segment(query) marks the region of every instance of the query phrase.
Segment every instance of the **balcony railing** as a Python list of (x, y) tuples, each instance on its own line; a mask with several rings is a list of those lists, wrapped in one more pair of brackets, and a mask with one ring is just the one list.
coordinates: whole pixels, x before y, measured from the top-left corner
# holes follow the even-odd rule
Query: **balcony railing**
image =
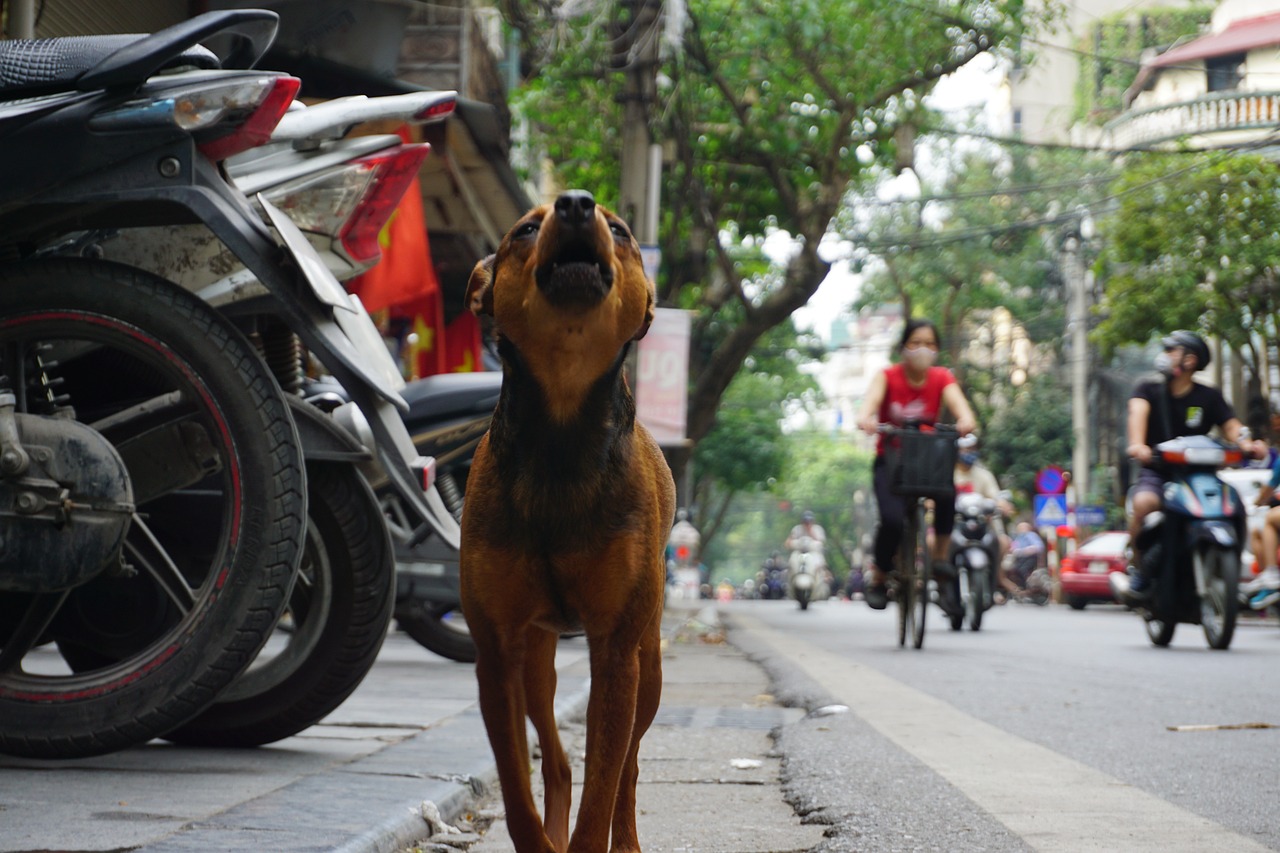
[(1280, 91), (1219, 92), (1194, 100), (1163, 105), (1124, 115), (1108, 123), (1106, 129), (1111, 147), (1118, 149), (1157, 147), (1162, 143), (1182, 138), (1236, 131), (1280, 129)]

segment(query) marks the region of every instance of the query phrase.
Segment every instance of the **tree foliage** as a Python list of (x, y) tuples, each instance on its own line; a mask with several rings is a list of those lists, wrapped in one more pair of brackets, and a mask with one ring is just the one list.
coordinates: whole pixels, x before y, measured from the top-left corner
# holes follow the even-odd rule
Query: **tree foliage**
[[(1046, 18), (1045, 5), (1017, 0), (996, 4), (981, 0), (802, 0), (704, 0), (688, 7), (678, 41), (657, 67), (658, 95), (650, 113), (650, 131), (667, 153), (662, 186), (660, 298), (664, 304), (696, 308), (688, 429), (695, 444), (712, 431), (717, 404), (760, 337), (809, 300), (829, 270), (817, 250), (848, 190), (895, 161), (899, 128), (929, 124), (921, 99), (937, 80), (983, 52), (1008, 49)], [(533, 7), (503, 6), (521, 28), (530, 82), (516, 104), (561, 185), (588, 187), (605, 203), (616, 205), (620, 130), (619, 75), (610, 72), (630, 67), (638, 46), (663, 34), (640, 27), (614, 4), (596, 0), (560, 3), (554, 16), (545, 0)], [(740, 234), (761, 236), (774, 227), (792, 235), (798, 246), (778, 275), (762, 280), (743, 273), (736, 245), (721, 238), (731, 223)]]
[(1003, 487), (1033, 495), (1035, 474), (1048, 464), (1070, 469), (1073, 443), (1069, 397), (1052, 377), (1040, 376), (1028, 383), (1015, 394), (1011, 403), (994, 416), (983, 437), (983, 452), (987, 464), (999, 477)]
[(968, 337), (967, 321), (997, 307), (1006, 307), (1023, 326), (1034, 343), (1057, 343), (1063, 330), (1064, 306), (1059, 250), (1060, 231), (1079, 209), (1098, 204), (1111, 168), (1105, 159), (1072, 151), (986, 148), (952, 151), (938, 185), (924, 183), (920, 196), (888, 205), (871, 203), (876, 213), (859, 221), (853, 214), (842, 218), (844, 236), (874, 254), (857, 306), (900, 303), (906, 316), (926, 316), (938, 324), (953, 365), (960, 365), (960, 353)]
[(1222, 338), (1258, 376), (1263, 359), (1255, 349), (1255, 333), (1274, 338), (1280, 297), (1280, 166), (1262, 157), (1235, 154), (1187, 163), (1184, 158), (1148, 156), (1127, 166), (1114, 189), (1119, 205), (1104, 227), (1107, 242), (1099, 262), (1106, 284), (1101, 319), (1094, 338), (1109, 353), (1121, 344), (1146, 342), (1154, 334), (1182, 327)]

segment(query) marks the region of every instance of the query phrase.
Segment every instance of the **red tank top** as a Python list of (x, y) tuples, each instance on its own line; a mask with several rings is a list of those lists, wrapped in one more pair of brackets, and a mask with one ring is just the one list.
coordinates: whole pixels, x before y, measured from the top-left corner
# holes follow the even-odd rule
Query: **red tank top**
[[(940, 411), (943, 389), (957, 381), (949, 368), (937, 366), (929, 367), (923, 385), (916, 387), (909, 384), (903, 364), (894, 364), (885, 369), (886, 389), (878, 415), (880, 422), (902, 427), (908, 420), (915, 420), (925, 425), (933, 425), (937, 419)], [(884, 449), (883, 435), (877, 443), (877, 452), (883, 455)]]

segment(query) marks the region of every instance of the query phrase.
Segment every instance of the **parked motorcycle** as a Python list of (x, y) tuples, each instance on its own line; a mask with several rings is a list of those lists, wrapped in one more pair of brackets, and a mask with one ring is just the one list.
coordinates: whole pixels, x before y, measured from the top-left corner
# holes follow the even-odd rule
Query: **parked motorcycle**
[[(1178, 623), (1201, 624), (1210, 649), (1227, 650), (1235, 628), (1238, 607), (1237, 592), (1246, 512), (1238, 493), (1215, 474), (1220, 468), (1241, 463), (1241, 450), (1206, 436), (1186, 436), (1165, 441), (1155, 447), (1153, 459), (1167, 475), (1162, 508), (1146, 516), (1137, 540), (1144, 575), (1154, 584), (1148, 596), (1133, 608), (1144, 618), (1150, 642), (1158, 646), (1168, 646)], [(1113, 593), (1121, 602), (1130, 598), (1128, 574), (1114, 571), (1109, 577)]]
[(996, 569), (1000, 546), (993, 522), (999, 506), (995, 500), (971, 492), (958, 494), (955, 503), (956, 520), (951, 535), (951, 559), (957, 570), (953, 583), (957, 584), (958, 600), (963, 604), (964, 610), (949, 616), (952, 630), (960, 631), (966, 621), (972, 631), (980, 630), (984, 613), (992, 606), (994, 589), (997, 582)]
[[(302, 229), (332, 275), (343, 281), (371, 267), (381, 257), (377, 237), (427, 153), (428, 146), (403, 143), (397, 134), (345, 137), (354, 124), (371, 120), (425, 124), (445, 120), (455, 107), (456, 92), (444, 91), (377, 97), (351, 97), (303, 107), (296, 102), (264, 144), (227, 161), (228, 172), (241, 190), (260, 194)], [(457, 545), (438, 535), (424, 535), (422, 522), (377, 467), (365, 465), (364, 474), (375, 489), (394, 543), (396, 570), (393, 611), (398, 625), (427, 649), (457, 661), (474, 662), (474, 649), (460, 610)], [(458, 520), (471, 454), (488, 425), (502, 374), (488, 371), (467, 377), (429, 377), (400, 389), (409, 407), (403, 418), (419, 455), (436, 459), (436, 484), (449, 514)], [(100, 243), (106, 256), (167, 275), (215, 305), (231, 309), (264, 291), (254, 277), (207, 229), (188, 225), (173, 225), (104, 236)], [(340, 383), (330, 377), (317, 382), (304, 380), (296, 349), (287, 338), (272, 347), (284, 387), (324, 410), (338, 409), (350, 400)]]
[[(6, 507), (5, 551), (0, 560), (0, 750), (39, 757), (79, 757), (129, 746), (191, 722), (254, 657), (287, 602), (297, 614), (307, 578), (290, 588), (305, 538), (314, 561), (345, 558), (378, 574), (386, 537), (352, 463), (372, 457), (420, 529), (457, 545), (457, 526), (431, 484), (434, 463), (417, 455), (400, 419), (396, 371), (367, 315), (345, 295), (296, 226), (260, 196), (258, 213), (219, 170), (223, 159), (263, 142), (298, 88), (288, 76), (248, 70), (275, 33), (275, 14), (248, 9), (204, 15), (153, 35), (0, 43), (6, 109), (0, 109), (0, 151), (12, 151), (0, 201), (5, 264), (0, 271), (0, 340), (9, 384), (0, 404), (0, 506)], [(162, 278), (101, 259), (96, 236), (107, 230), (153, 227), (176, 221), (203, 226), (231, 251), (261, 288), (219, 314)], [(253, 347), (226, 319), (233, 316), (277, 367), (300, 342), (336, 376), (353, 402), (336, 411), (352, 426), (348, 432), (299, 398), (285, 396)], [(315, 716), (320, 687), (302, 701), (271, 706), (270, 719), (230, 720), (208, 742), (265, 742)], [(32, 168), (31, 150), (57, 168)], [(299, 449), (306, 452), (309, 481), (304, 487)], [(314, 670), (305, 677), (314, 687), (325, 674)], [(307, 491), (314, 512), (304, 525)], [(351, 511), (363, 524), (336, 517)], [(197, 45), (221, 45), (218, 56)]]

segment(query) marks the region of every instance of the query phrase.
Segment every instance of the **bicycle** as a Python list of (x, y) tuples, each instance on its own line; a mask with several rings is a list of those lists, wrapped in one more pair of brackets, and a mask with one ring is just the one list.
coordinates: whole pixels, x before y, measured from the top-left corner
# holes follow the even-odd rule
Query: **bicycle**
[(877, 428), (889, 444), (890, 490), (904, 497), (907, 505), (904, 512), (903, 534), (894, 569), (887, 578), (898, 606), (898, 643), (905, 647), (908, 635), (912, 638), (913, 647), (919, 650), (923, 646), (927, 612), (930, 601), (929, 586), (932, 564), (928, 533), (926, 500), (955, 495), (954, 470), (956, 458), (956, 430), (938, 425), (931, 430), (921, 429), (919, 424), (909, 423), (902, 428), (883, 423)]

